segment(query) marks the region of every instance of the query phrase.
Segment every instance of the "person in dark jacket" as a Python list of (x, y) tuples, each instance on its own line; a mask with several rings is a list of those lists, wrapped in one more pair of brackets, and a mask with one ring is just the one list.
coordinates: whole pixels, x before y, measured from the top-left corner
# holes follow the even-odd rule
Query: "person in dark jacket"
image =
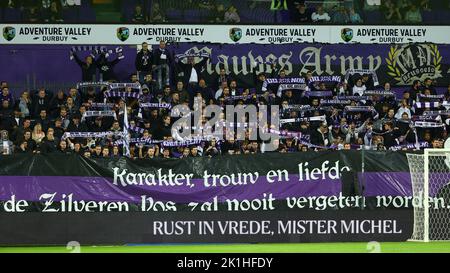
[(61, 108), (65, 106), (67, 98), (67, 96), (64, 92), (63, 90), (59, 90), (56, 95), (57, 96), (54, 96), (50, 102), (50, 113), (51, 117), (55, 118), (59, 116), (58, 115), (60, 111)]
[(416, 100), (417, 98), (417, 94), (419, 94), (421, 90), (421, 82), (418, 80), (414, 80), (412, 85), (409, 90), (410, 96), (413, 99), (411, 100)]
[(52, 153), (57, 151), (58, 141), (54, 136), (54, 130), (51, 128), (48, 129), (46, 136), (42, 141), (40, 145), (40, 152), (43, 153)]
[(2, 129), (6, 130), (10, 132), (13, 128), (12, 118), (13, 116), (13, 110), (9, 103), (9, 101), (5, 100), (6, 101), (2, 101), (0, 107), (0, 129)]
[(57, 150), (59, 153), (63, 154), (68, 155), (72, 154), (72, 150), (68, 147), (67, 142), (65, 140), (61, 140), (59, 143)]
[(39, 118), (39, 117), (41, 110), (45, 110), (48, 112), (50, 108), (50, 100), (51, 102), (50, 96), (46, 93), (45, 89), (40, 89), (37, 95), (32, 100), (32, 114), (31, 112), (32, 118)]
[(181, 59), (177, 61), (177, 64), (184, 75), (183, 80), (184, 83), (190, 96), (191, 100), (193, 99), (194, 93), (198, 86), (199, 81), (201, 77), (200, 75), (206, 64), (209, 58), (210, 57), (204, 57), (200, 62), (196, 63), (194, 57), (188, 57), (187, 59), (187, 63), (183, 63)]
[(89, 131), (96, 132), (103, 132), (107, 130), (108, 128), (108, 126), (104, 124), (103, 119), (104, 118), (100, 116), (95, 118), (94, 122), (87, 125), (89, 130)]
[(61, 139), (65, 132), (64, 128), (61, 126), (63, 126), (63, 122), (62, 122), (61, 118), (57, 118), (54, 122), (53, 127), (52, 127), (54, 130), (54, 135), (56, 138)]
[(8, 100), (11, 106), (14, 105), (14, 100), (12, 94), (10, 92), (8, 87), (3, 87), (2, 89), (1, 87), (0, 99), (0, 103), (5, 100)]
[(382, 131), (378, 130), (374, 130), (375, 133), (382, 135), (384, 141), (383, 142), (385, 147), (388, 148), (398, 145), (402, 142), (399, 138), (401, 134), (401, 132), (398, 128), (394, 128), (394, 125), (392, 121), (387, 121), (389, 122), (384, 123), (383, 127), (384, 127)]
[(198, 87), (196, 88), (195, 92), (197, 93), (201, 93), (203, 98), (204, 98), (208, 105), (211, 100), (214, 100), (214, 91), (208, 86), (207, 85), (205, 79), (201, 78), (200, 78)]
[(120, 61), (119, 57), (115, 57), (117, 58), (112, 61), (109, 61), (108, 58), (105, 53), (102, 53), (96, 61), (97, 68), (99, 69), (100, 77), (101, 80), (102, 78), (102, 81), (113, 81), (117, 80), (117, 78), (114, 72), (114, 66), (118, 64)]
[(143, 82), (145, 75), (150, 74), (152, 73), (153, 61), (153, 57), (151, 51), (151, 47), (149, 50), (149, 45), (145, 42), (143, 43), (142, 44), (142, 48), (138, 53), (136, 56), (135, 62), (135, 66), (136, 70), (138, 73), (140, 82)]
[(41, 124), (44, 131), (47, 131), (51, 124), (52, 123), (50, 119), (47, 114), (47, 111), (44, 109), (42, 109), (40, 113), (39, 118), (36, 119), (36, 122)]
[(73, 56), (78, 65), (81, 67), (82, 73), (82, 81), (85, 82), (90, 82), (95, 81), (97, 66), (94, 59), (92, 55), (87, 56), (83, 62), (79, 57), (78, 57), (76, 53), (73, 53)]
[(429, 89), (432, 96), (433, 95), (437, 95), (437, 93), (435, 87), (433, 85), (433, 80), (430, 78), (426, 78), (423, 83), (423, 91), (427, 89)]
[(147, 73), (149, 74), (145, 75), (144, 80), (142, 83), (141, 81), (142, 87), (143, 90), (144, 86), (146, 86), (148, 90), (148, 94), (152, 95), (152, 96), (157, 94), (157, 84), (155, 80), (154, 81), (153, 76), (151, 73)]
[(221, 67), (219, 73), (214, 81), (214, 86), (211, 86), (216, 90), (217, 90), (222, 87), (223, 83), (227, 83), (228, 84), (231, 80), (231, 79), (230, 75), (227, 74), (225, 68), (223, 67)]
[(77, 114), (73, 115), (72, 120), (69, 125), (67, 129), (68, 132), (83, 132), (87, 131), (87, 126), (83, 123), (81, 123), (81, 116), (78, 112)]
[[(255, 87), (256, 94), (263, 94), (267, 92), (267, 87), (264, 87), (264, 82), (266, 81), (267, 77), (273, 78), (277, 78), (282, 69), (280, 67), (277, 69), (276, 63), (270, 63), (272, 72), (269, 74), (267, 74), (263, 71), (257, 73), (259, 64), (261, 63), (255, 62), (253, 64), (253, 84)], [(279, 83), (277, 86), (271, 91), (275, 91), (278, 89)]]
[(328, 146), (329, 142), (328, 137), (328, 128), (326, 124), (321, 124), (321, 126), (315, 130), (312, 131), (311, 136), (311, 143), (315, 145), (322, 146)]
[(37, 145), (35, 141), (32, 138), (32, 136), (31, 131), (25, 131), (23, 135), (19, 141), (20, 142), (26, 142), (27, 144), (27, 151), (35, 153), (37, 149)]
[(266, 81), (266, 74), (263, 72), (256, 74), (256, 70), (254, 70), (254, 79), (256, 94), (261, 95), (259, 94), (263, 94), (266, 92), (263, 90), (265, 79)]
[[(11, 127), (10, 134), (12, 137), (15, 137), (14, 132), (15, 132), (17, 128), (21, 127), (23, 123), (23, 115), (18, 107), (17, 106), (14, 110), (13, 114), (9, 120), (9, 123)], [(16, 138), (12, 138), (14, 139)]]
[(168, 115), (167, 115), (163, 117), (162, 121), (163, 121), (161, 125), (157, 131), (157, 134), (156, 139), (162, 140), (168, 137), (170, 137), (172, 136), (171, 129), (171, 117)]

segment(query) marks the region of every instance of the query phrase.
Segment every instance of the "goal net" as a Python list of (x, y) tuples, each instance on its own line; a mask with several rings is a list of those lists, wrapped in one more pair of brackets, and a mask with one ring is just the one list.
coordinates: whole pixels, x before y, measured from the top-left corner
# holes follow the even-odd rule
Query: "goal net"
[(426, 149), (423, 154), (407, 154), (412, 184), (412, 188), (414, 212), (414, 226), (413, 233), (410, 240), (427, 242), (430, 241), (441, 241), (450, 240), (450, 149)]

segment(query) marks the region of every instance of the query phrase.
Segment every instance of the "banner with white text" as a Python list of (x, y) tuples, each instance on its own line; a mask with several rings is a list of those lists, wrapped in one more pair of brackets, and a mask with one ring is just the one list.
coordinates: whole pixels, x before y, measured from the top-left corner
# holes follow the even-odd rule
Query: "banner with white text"
[(318, 26), (281, 25), (267, 26), (243, 25), (83, 25), (79, 24), (55, 25), (48, 24), (44, 25), (16, 24), (0, 24), (0, 28), (3, 34), (0, 38), (0, 43), (5, 44), (93, 44), (113, 45), (115, 44), (134, 45), (143, 43), (156, 44), (160, 41), (173, 42), (205, 42), (225, 44), (276, 44), (299, 43), (347, 43), (386, 44), (425, 43), (423, 42), (446, 44), (450, 43), (450, 39), (447, 34), (450, 30), (450, 26)]
[[(413, 219), (413, 207), (422, 205), (413, 197), (408, 165), (405, 153), (400, 152), (366, 151), (362, 157), (361, 151), (331, 151), (283, 154), (273, 153), (263, 154), (177, 159), (131, 160), (126, 158), (116, 159), (87, 159), (75, 155), (71, 156), (55, 154), (30, 156), (24, 155), (5, 156), (0, 158), (0, 222), (9, 224), (0, 226), (0, 245), (49, 244), (59, 244), (68, 239), (91, 244), (227, 242), (302, 242), (325, 241), (406, 241), (411, 235)], [(439, 197), (441, 192), (430, 192), (431, 196)], [(443, 206), (447, 206), (449, 200), (443, 200)]]

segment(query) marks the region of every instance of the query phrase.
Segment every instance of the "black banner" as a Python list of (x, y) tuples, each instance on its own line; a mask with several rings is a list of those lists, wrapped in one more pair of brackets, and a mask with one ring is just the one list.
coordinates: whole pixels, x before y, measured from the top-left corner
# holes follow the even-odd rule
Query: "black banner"
[[(88, 159), (75, 155), (18, 155), (0, 158), (0, 199), (0, 221), (5, 224), (0, 226), (0, 245), (30, 245), (65, 244), (69, 241), (77, 241), (84, 244), (166, 243), (216, 243), (368, 241), (406, 241), (412, 234), (413, 213), (411, 202), (411, 187), (405, 153), (398, 152), (352, 151), (312, 152), (284, 154), (276, 153), (179, 159), (132, 160), (126, 158), (114, 159)], [(139, 181), (138, 177), (149, 178)]]

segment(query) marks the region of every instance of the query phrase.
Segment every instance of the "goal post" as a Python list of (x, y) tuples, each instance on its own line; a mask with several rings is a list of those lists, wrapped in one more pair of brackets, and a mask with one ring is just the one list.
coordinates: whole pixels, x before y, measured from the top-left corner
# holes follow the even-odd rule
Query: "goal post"
[(423, 154), (407, 154), (408, 163), (411, 177), (413, 200), (419, 200), (419, 203), (413, 202), (414, 210), (414, 220), (413, 233), (409, 241), (419, 241), (423, 242), (436, 241), (450, 241), (450, 149), (425, 149)]

